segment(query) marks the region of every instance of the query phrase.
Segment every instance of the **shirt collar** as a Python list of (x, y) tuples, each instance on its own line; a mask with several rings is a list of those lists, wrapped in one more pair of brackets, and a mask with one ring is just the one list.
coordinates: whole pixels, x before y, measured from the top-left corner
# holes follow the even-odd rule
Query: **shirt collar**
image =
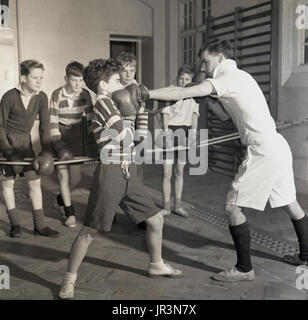
[(78, 92), (75, 93), (75, 92), (71, 94), (68, 94), (65, 88), (65, 86), (63, 86), (61, 90), (62, 96), (72, 99), (74, 99), (80, 95), (82, 91), (82, 87)]
[(225, 59), (219, 66), (218, 65), (214, 71), (213, 75), (213, 79), (214, 78), (228, 71), (232, 71), (237, 69), (237, 66), (236, 61), (235, 61), (231, 59)]
[[(25, 94), (24, 90), (22, 90), (22, 87), (20, 83), (16, 86), (16, 88), (21, 94), (22, 95), (26, 97), (29, 97), (29, 95)], [(30, 95), (31, 97), (35, 95), (39, 95), (40, 91), (40, 90), (36, 91), (35, 91)]]

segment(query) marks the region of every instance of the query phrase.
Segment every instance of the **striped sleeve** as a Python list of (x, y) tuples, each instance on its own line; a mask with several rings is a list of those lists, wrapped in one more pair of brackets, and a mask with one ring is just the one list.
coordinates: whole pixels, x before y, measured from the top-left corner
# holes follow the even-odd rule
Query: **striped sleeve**
[(61, 134), (59, 130), (59, 98), (58, 100), (59, 94), (59, 89), (58, 89), (53, 92), (50, 103), (50, 111), (49, 109), (50, 115), (50, 133), (51, 139), (52, 141), (56, 141), (61, 140)]
[(92, 124), (93, 132), (96, 142), (100, 147), (113, 138), (110, 134), (105, 134), (112, 131), (107, 129), (112, 129), (119, 135), (123, 135), (123, 120), (118, 110), (110, 99), (102, 99), (98, 100), (94, 107), (93, 111), (93, 115)]

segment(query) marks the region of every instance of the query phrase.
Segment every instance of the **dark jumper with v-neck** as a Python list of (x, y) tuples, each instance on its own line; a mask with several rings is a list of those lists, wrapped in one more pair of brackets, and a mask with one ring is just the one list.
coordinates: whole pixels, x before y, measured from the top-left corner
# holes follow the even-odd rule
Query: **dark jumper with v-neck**
[(42, 147), (43, 150), (50, 144), (50, 129), (49, 120), (48, 99), (46, 94), (42, 91), (32, 97), (26, 110), (21, 98), (21, 92), (15, 88), (6, 92), (3, 96), (0, 103), (0, 152), (6, 152), (12, 150), (13, 148), (10, 144), (7, 138), (7, 132), (13, 132), (30, 135), (30, 133), (37, 115), (38, 113), (40, 118), (39, 130)]

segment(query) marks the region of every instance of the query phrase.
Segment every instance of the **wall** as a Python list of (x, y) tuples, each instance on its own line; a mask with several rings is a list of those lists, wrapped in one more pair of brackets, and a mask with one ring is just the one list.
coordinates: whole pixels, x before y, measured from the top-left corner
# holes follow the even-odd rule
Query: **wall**
[(109, 34), (124, 35), (141, 37), (146, 36), (152, 36), (152, 9), (142, 2), (137, 0), (89, 0), (85, 1), (79, 0), (55, 0), (51, 1), (39, 0), (19, 0), (19, 12), (21, 59), (36, 58), (45, 64), (46, 70), (44, 85), (44, 90), (49, 94), (57, 87), (63, 84), (65, 66), (74, 59), (86, 64), (90, 60), (98, 57), (109, 58)]
[(18, 57), (17, 43), (16, 20), (16, 0), (10, 0), (10, 22), (11, 28), (8, 30), (0, 29), (0, 98), (8, 90), (15, 86), (18, 81), (18, 63), (17, 65)]
[[(308, 68), (304, 65), (302, 71), (298, 72), (299, 68), (295, 63), (293, 58), (297, 53), (297, 30), (295, 27), (295, 17), (296, 1), (292, 0), (285, 0), (281, 2), (280, 15), (280, 33), (279, 31), (280, 54), (279, 59), (280, 63), (278, 101), (278, 118), (283, 121), (292, 121), (307, 118), (308, 116), (307, 108), (308, 104)], [(293, 155), (293, 165), (297, 189), (298, 193), (308, 194), (308, 129), (307, 125), (302, 125), (283, 130), (282, 133), (288, 141), (291, 147)]]

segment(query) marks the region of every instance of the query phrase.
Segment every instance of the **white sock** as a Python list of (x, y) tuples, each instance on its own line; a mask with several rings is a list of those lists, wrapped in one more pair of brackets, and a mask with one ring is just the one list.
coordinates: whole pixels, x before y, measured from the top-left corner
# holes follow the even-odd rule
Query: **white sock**
[(64, 279), (66, 282), (71, 282), (75, 283), (77, 278), (77, 273), (73, 273), (67, 272)]
[(162, 258), (159, 262), (154, 263), (150, 263), (150, 267), (151, 266), (155, 267), (160, 268), (164, 267), (164, 262)]

